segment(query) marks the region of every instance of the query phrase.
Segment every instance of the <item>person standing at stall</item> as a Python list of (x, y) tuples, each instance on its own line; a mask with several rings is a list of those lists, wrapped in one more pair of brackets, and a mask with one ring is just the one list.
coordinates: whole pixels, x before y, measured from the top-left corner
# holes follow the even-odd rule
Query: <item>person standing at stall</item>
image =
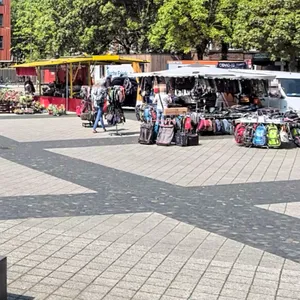
[(93, 133), (97, 133), (97, 128), (99, 121), (100, 121), (102, 129), (106, 132), (106, 130), (103, 119), (103, 108), (104, 104), (108, 97), (108, 93), (107, 89), (105, 85), (105, 79), (104, 79), (97, 82), (96, 83), (92, 89), (91, 96), (94, 110), (96, 110), (96, 119), (94, 123), (93, 129)]
[(160, 123), (164, 122), (164, 109), (168, 108), (168, 104), (172, 102), (171, 96), (166, 93), (166, 86), (164, 85), (160, 85), (159, 87), (155, 87), (154, 90), (155, 96), (153, 102), (153, 104), (157, 104), (157, 110), (156, 108), (157, 116), (156, 125), (160, 124)]

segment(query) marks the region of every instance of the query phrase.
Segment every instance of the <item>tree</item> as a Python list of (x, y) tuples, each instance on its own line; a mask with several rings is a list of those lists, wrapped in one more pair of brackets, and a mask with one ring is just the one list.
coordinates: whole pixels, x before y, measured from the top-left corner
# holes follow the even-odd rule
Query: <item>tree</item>
[(182, 51), (187, 53), (195, 49), (199, 59), (203, 59), (203, 55), (208, 45), (211, 41), (215, 41), (228, 44), (231, 40), (232, 34), (232, 20), (235, 14), (238, 0), (165, 0), (158, 11), (158, 20), (152, 27), (149, 35), (150, 41), (155, 47), (164, 49), (168, 51)]
[[(36, 59), (40, 57), (46, 56), (53, 52), (51, 40), (53, 36), (53, 28), (55, 28), (55, 24), (51, 18), (50, 12), (52, 9), (47, 0), (26, 0), (20, 1), (14, 0), (12, 3), (12, 51), (13, 55), (21, 56), (30, 59)], [(44, 10), (40, 10), (42, 6)]]
[(292, 72), (296, 69), (297, 61), (300, 51), (300, 0), (240, 0), (238, 7), (237, 17), (234, 23), (234, 30), (233, 39), (235, 45), (247, 50), (255, 48), (260, 51), (267, 52), (271, 55), (272, 59), (281, 58), (290, 62), (289, 67)]

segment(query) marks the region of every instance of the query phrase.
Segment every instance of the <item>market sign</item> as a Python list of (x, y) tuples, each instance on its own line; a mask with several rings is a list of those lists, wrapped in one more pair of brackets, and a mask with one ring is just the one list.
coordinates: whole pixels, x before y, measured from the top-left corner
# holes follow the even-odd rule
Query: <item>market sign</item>
[(227, 61), (229, 62), (225, 61), (227, 62), (218, 62), (217, 67), (217, 68), (230, 69), (246, 69), (247, 67), (247, 66), (246, 62), (242, 61), (243, 62), (233, 62)]
[(125, 64), (123, 65), (106, 65), (105, 68), (105, 76), (112, 76), (114, 79), (114, 77), (127, 76), (130, 74), (134, 73), (134, 71), (131, 65), (132, 64)]
[(253, 55), (252, 63), (254, 64), (257, 63), (263, 62), (267, 63), (265, 62), (270, 62), (270, 55), (267, 53), (257, 53)]

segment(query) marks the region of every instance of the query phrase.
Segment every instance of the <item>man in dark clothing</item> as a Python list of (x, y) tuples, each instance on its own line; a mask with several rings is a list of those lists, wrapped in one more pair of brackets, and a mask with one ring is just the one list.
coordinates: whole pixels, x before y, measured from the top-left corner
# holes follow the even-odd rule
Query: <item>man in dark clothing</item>
[(35, 92), (35, 88), (33, 83), (30, 78), (31, 77), (27, 77), (27, 79), (24, 84), (24, 86), (25, 92), (26, 92), (30, 94), (34, 94)]

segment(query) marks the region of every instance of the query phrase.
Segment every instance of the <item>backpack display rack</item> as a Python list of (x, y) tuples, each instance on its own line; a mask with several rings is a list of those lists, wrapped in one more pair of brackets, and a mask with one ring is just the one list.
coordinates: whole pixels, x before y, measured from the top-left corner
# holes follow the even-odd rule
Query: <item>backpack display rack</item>
[(273, 148), (277, 149), (290, 143), (295, 143), (293, 144), (300, 148), (300, 117), (294, 112), (288, 112), (284, 114), (280, 114), (279, 112), (271, 112), (266, 110), (264, 111), (259, 111), (255, 114), (249, 115), (247, 117), (236, 120), (236, 125), (234, 131), (234, 136), (236, 143), (242, 146), (248, 147)]
[(106, 119), (109, 125), (112, 125), (116, 127), (116, 131), (114, 133), (110, 133), (111, 137), (113, 135), (119, 136), (123, 135), (119, 132), (118, 125), (119, 124), (124, 124), (126, 121), (122, 105), (125, 99), (125, 92), (123, 86), (114, 86), (110, 88), (110, 95), (109, 99), (110, 104), (108, 107), (108, 111), (106, 115)]

